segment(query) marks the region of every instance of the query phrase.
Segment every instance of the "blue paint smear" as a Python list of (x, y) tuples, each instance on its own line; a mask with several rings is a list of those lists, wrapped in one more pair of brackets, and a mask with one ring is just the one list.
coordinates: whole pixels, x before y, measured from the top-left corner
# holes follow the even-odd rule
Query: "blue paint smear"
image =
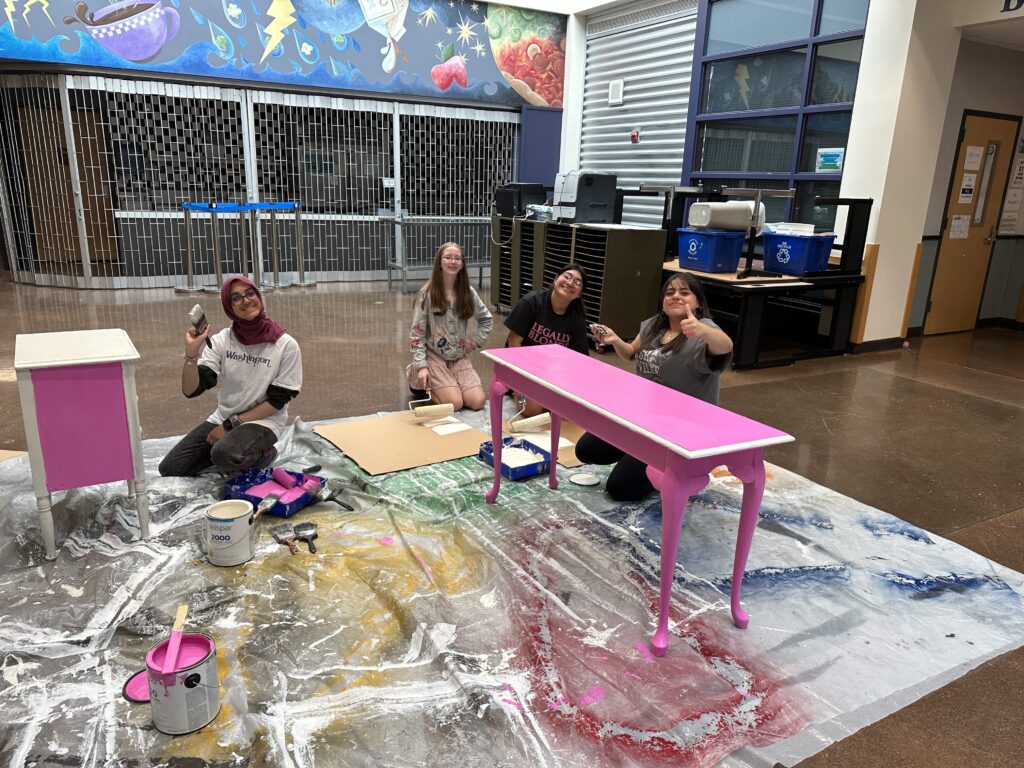
[(969, 575), (954, 574), (930, 575), (916, 577), (897, 572), (882, 573), (882, 578), (902, 592), (909, 592), (909, 599), (920, 600), (938, 597), (949, 592), (962, 594), (988, 586), (1001, 590), (1006, 590), (1020, 601), (1020, 596), (1002, 580), (991, 576), (973, 574)]
[[(762, 586), (775, 587), (783, 585), (792, 585), (805, 582), (819, 582), (850, 581), (850, 572), (847, 566), (839, 564), (831, 565), (813, 565), (785, 568), (768, 566), (744, 572), (743, 583), (744, 587), (755, 587)], [(732, 577), (711, 580), (713, 584), (724, 592), (730, 592), (732, 583)]]
[(834, 525), (829, 517), (821, 512), (813, 512), (809, 517), (805, 517), (762, 506), (759, 515), (760, 519), (770, 520), (794, 527), (812, 527), (824, 530), (834, 530)]
[(926, 544), (934, 544), (927, 532), (893, 516), (886, 518), (862, 518), (861, 525), (876, 538), (888, 536), (900, 536)]

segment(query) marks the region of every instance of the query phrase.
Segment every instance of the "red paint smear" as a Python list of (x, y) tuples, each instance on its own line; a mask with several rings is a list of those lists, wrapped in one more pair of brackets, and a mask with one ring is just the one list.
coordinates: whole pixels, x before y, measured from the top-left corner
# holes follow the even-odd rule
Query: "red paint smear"
[[(520, 594), (524, 609), (516, 614), (523, 640), (518, 658), (531, 659), (535, 689), (543, 698), (558, 697), (539, 715), (554, 734), (570, 741), (582, 737), (593, 743), (593, 755), (604, 761), (636, 762), (646, 766), (665, 765), (713, 766), (741, 747), (774, 743), (800, 731), (809, 720), (800, 705), (785, 694), (778, 671), (737, 657), (724, 644), (733, 628), (724, 611), (695, 621), (675, 612), (669, 619), (678, 625), (665, 658), (655, 659), (644, 642), (618, 648), (582, 648), (577, 628), (549, 605), (543, 594), (525, 584)], [(560, 574), (538, 571), (537, 563), (544, 563), (543, 545), (522, 535), (519, 565), (557, 595)], [(663, 735), (679, 725), (713, 713), (722, 715), (721, 721), (696, 744), (681, 746)], [(659, 587), (635, 571), (625, 575), (645, 596), (652, 619), (656, 614)], [(638, 663), (633, 650), (641, 652), (647, 661), (642, 697), (637, 696), (635, 686), (619, 687), (610, 682), (627, 675), (639, 679), (632, 671)], [(714, 669), (716, 660), (734, 665), (748, 675), (750, 690), (739, 690)], [(751, 728), (744, 730), (731, 719), (752, 695), (760, 697)], [(595, 669), (610, 688), (598, 701), (591, 694)], [(571, 707), (565, 711), (566, 700), (577, 700), (587, 708)], [(601, 736), (618, 727), (635, 733)], [(544, 633), (536, 620), (549, 610)], [(613, 656), (598, 659), (610, 650)]]

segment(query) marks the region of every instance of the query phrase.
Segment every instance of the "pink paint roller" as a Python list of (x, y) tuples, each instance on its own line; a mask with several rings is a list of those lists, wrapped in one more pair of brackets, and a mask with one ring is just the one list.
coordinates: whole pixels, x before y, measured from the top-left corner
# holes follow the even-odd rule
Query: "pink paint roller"
[(281, 467), (275, 467), (272, 472), (272, 479), (284, 488), (289, 489), (293, 487), (297, 484), (297, 480), (291, 474)]
[(175, 670), (181, 640), (182, 632), (185, 623), (188, 610), (188, 605), (180, 605), (178, 608), (169, 641), (162, 669), (163, 674), (169, 674)]

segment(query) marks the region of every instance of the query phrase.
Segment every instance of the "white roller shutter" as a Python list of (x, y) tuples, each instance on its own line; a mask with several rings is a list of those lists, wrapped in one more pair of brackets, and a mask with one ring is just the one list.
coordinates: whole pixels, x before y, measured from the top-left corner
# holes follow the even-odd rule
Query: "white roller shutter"
[[(635, 188), (642, 184), (679, 185), (681, 178), (697, 16), (697, 0), (635, 3), (588, 19), (579, 169), (616, 173), (619, 188)], [(623, 216), (624, 223), (661, 226), (662, 204), (652, 199), (626, 198)], [(622, 104), (609, 105), (609, 82), (623, 80)], [(630, 134), (635, 127), (641, 129), (639, 144), (631, 143)]]

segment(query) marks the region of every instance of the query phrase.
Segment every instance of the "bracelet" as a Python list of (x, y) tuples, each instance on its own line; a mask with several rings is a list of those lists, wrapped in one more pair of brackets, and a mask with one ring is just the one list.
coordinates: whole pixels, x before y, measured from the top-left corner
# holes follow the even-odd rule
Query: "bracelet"
[(188, 363), (192, 363), (196, 362), (199, 358), (199, 356), (190, 356), (186, 355), (184, 355), (184, 360), (186, 364)]

